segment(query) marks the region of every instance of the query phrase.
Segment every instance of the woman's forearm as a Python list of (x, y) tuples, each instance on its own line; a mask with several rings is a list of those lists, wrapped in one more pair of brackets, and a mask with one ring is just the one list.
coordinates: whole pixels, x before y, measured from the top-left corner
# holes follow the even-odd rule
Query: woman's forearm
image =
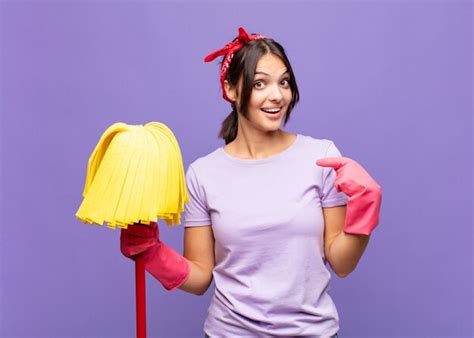
[(346, 234), (343, 230), (339, 235), (335, 237), (329, 248), (329, 253), (326, 257), (334, 272), (340, 277), (345, 277), (351, 273), (356, 267), (368, 244), (370, 236), (362, 235)]
[(212, 281), (212, 271), (208, 271), (208, 270), (202, 267), (195, 262), (193, 262), (187, 259), (190, 268), (190, 272), (186, 280), (179, 288), (180, 289), (187, 292), (192, 293), (196, 295), (202, 295), (206, 292), (210, 285)]

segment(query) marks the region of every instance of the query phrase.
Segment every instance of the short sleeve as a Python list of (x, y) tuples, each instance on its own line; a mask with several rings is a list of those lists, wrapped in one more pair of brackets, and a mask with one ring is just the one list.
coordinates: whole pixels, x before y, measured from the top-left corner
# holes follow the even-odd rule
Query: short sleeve
[[(332, 207), (339, 206), (347, 204), (348, 196), (342, 192), (338, 192), (334, 186), (336, 177), (336, 173), (334, 169), (328, 167), (324, 167), (323, 170), (322, 194), (321, 199), (321, 204), (323, 208), (328, 207)], [(341, 153), (340, 152), (332, 141), (331, 141), (326, 153), (325, 157), (340, 157)]]
[(210, 225), (211, 221), (206, 199), (205, 198), (204, 190), (202, 188), (199, 183), (195, 172), (192, 166), (190, 165), (186, 173), (186, 188), (190, 199), (185, 205), (183, 215), (183, 226), (186, 227), (199, 226)]

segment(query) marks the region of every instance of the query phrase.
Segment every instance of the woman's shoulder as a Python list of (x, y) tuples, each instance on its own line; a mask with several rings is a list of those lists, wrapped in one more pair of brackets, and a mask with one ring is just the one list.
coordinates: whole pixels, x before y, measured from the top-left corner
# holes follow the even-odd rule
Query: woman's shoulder
[(219, 158), (219, 154), (221, 150), (222, 147), (219, 147), (214, 150), (204, 155), (202, 155), (196, 158), (190, 163), (189, 167), (192, 167), (194, 170), (205, 171), (210, 168), (214, 167)]
[(334, 143), (333, 140), (324, 138), (318, 138), (311, 135), (309, 135), (299, 134), (301, 138), (306, 145), (312, 149), (323, 149), (327, 150), (332, 143)]

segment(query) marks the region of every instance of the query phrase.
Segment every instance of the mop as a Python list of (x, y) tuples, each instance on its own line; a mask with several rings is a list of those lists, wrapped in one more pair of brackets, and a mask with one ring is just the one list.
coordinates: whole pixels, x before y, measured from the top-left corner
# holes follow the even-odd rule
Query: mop
[[(180, 214), (184, 211), (184, 204), (190, 200), (186, 189), (184, 169), (179, 145), (172, 131), (164, 123), (152, 122), (145, 125), (128, 125), (120, 122), (112, 125), (104, 132), (89, 159), (87, 173), (82, 202), (75, 216), (84, 223), (101, 225), (105, 224), (112, 229), (121, 228), (126, 229), (130, 226), (138, 226), (155, 222), (160, 218), (169, 226), (181, 224)], [(135, 265), (137, 338), (146, 338), (146, 305), (145, 270), (143, 258), (137, 258)]]

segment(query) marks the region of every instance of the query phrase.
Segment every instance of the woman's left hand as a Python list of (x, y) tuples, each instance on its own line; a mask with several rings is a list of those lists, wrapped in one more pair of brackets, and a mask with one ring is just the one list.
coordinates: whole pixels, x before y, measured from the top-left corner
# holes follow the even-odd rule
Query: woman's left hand
[(336, 172), (335, 187), (338, 192), (343, 192), (349, 196), (344, 227), (344, 232), (348, 233), (369, 235), (379, 222), (379, 215), (382, 195), (381, 188), (362, 166), (352, 159), (345, 157), (329, 157), (315, 161), (317, 165), (325, 167), (332, 167)]

